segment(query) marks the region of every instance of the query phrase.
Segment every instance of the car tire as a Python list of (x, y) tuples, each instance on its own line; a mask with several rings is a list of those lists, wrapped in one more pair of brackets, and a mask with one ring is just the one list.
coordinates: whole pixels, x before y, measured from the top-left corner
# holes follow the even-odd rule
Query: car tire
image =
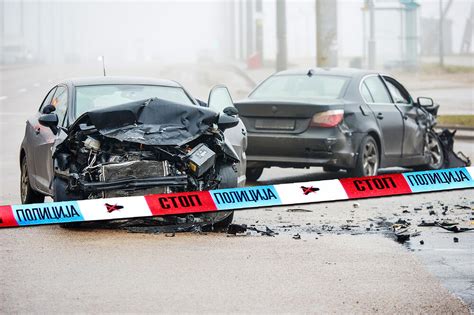
[(263, 172), (263, 168), (259, 167), (261, 168), (247, 168), (246, 171), (246, 179), (249, 181), (257, 181), (260, 176), (261, 176)]
[[(55, 202), (75, 200), (79, 200), (83, 199), (82, 196), (72, 195), (67, 193), (67, 183), (66, 181), (56, 177), (54, 177), (53, 182), (53, 186), (54, 194), (53, 199)], [(65, 223), (58, 225), (62, 228), (66, 228), (70, 229), (79, 228), (81, 227), (83, 222), (73, 222), (71, 223)]]
[[(219, 174), (221, 177), (221, 181), (217, 189), (236, 188), (238, 184), (238, 174), (236, 170), (230, 165), (226, 165), (219, 168)], [(234, 215), (234, 211), (230, 211), (225, 214), (229, 215), (223, 215), (223, 213), (214, 213), (202, 214), (215, 219), (211, 225), (209, 225), (209, 229), (213, 231), (221, 231), (226, 230), (228, 226), (232, 223)]]
[(439, 138), (435, 132), (429, 132), (425, 141), (425, 153), (431, 154), (432, 159), (431, 163), (424, 165), (414, 167), (414, 170), (420, 170), (418, 171), (429, 170), (438, 170), (444, 167), (445, 157), (443, 147)]
[(45, 196), (42, 194), (36, 191), (31, 187), (26, 157), (23, 157), (21, 161), (20, 190), (21, 200), (22, 204), (40, 203), (44, 203)]
[(356, 164), (354, 169), (349, 170), (349, 174), (354, 177), (369, 176), (377, 175), (378, 168), (380, 164), (379, 149), (377, 143), (373, 137), (367, 134), (362, 140), (359, 147), (357, 159)]

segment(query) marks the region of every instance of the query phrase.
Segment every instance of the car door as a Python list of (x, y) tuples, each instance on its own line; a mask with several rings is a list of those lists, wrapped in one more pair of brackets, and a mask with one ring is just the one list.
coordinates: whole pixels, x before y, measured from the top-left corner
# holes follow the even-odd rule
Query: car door
[[(50, 192), (50, 184), (52, 179), (53, 173), (52, 146), (56, 138), (50, 128), (38, 124), (38, 127), (35, 132), (36, 138), (34, 152), (35, 150), (35, 170), (38, 187), (42, 192)], [(67, 87), (59, 84), (52, 98), (51, 103), (56, 109), (52, 112), (58, 115), (59, 126), (64, 122), (67, 109), (68, 101), (68, 96)]]
[(383, 76), (386, 84), (392, 97), (394, 104), (402, 115), (403, 121), (403, 144), (402, 155), (403, 157), (418, 156), (423, 154), (424, 137), (426, 128), (421, 124), (419, 119), (420, 111), (418, 107), (414, 106), (413, 101), (407, 90), (397, 81), (395, 79), (388, 76)]
[(40, 107), (34, 116), (30, 117), (26, 122), (25, 141), (24, 140), (25, 145), (27, 164), (30, 181), (33, 188), (39, 190), (39, 184), (38, 175), (36, 171), (36, 164), (37, 150), (40, 139), (39, 135), (41, 131), (44, 127), (39, 124), (38, 119), (42, 114), (45, 107), (50, 104), (56, 89), (54, 86), (48, 93), (44, 99)]
[[(240, 161), (238, 169), (238, 186), (242, 188), (245, 184), (246, 159), (247, 137), (247, 133), (246, 128), (240, 118), (239, 120), (239, 124), (232, 128), (226, 129), (224, 132), (225, 139), (230, 143), (239, 157)], [(209, 95), (208, 104), (209, 107), (224, 116), (224, 109), (231, 107), (238, 111), (235, 107), (231, 96), (227, 88), (221, 85), (213, 87)]]
[(389, 158), (401, 157), (403, 137), (403, 120), (400, 112), (393, 103), (390, 95), (381, 77), (377, 75), (370, 75), (363, 79), (361, 87), (361, 93), (370, 109), (371, 109), (379, 127), (382, 138), (382, 144), (384, 155)]

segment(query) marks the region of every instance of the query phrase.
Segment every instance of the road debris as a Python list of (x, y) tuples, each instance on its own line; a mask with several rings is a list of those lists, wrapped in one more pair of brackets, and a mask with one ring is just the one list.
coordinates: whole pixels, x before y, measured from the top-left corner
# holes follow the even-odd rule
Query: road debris
[(253, 231), (261, 234), (262, 235), (269, 236), (273, 237), (278, 234), (266, 226), (265, 227), (265, 231), (252, 226), (248, 226), (245, 224), (230, 224), (227, 229), (227, 234), (234, 235), (240, 234), (244, 233), (248, 231)]
[(359, 208), (360, 207), (360, 203), (356, 203), (358, 202), (354, 203), (353, 204), (353, 208)]
[(458, 227), (457, 225), (451, 226), (446, 226), (441, 224), (437, 224), (437, 226), (441, 227), (441, 228), (451, 232), (458, 233), (460, 233), (470, 231), (474, 231), (474, 228), (472, 228)]
[(294, 234), (292, 238), (297, 240), (301, 239), (301, 235), (298, 233), (296, 234)]
[(314, 211), (306, 209), (298, 208), (290, 208), (285, 211), (290, 212), (312, 212)]
[(453, 238), (454, 243), (458, 243), (459, 241), (460, 240), (456, 237)]

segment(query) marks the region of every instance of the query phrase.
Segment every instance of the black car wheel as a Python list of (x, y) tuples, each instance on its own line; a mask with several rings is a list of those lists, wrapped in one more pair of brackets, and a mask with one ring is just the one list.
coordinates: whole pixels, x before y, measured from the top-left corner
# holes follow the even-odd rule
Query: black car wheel
[(24, 157), (21, 161), (21, 177), (20, 186), (21, 200), (22, 204), (39, 203), (44, 202), (45, 195), (37, 192), (31, 187), (30, 183), (26, 158)]
[(356, 167), (350, 171), (351, 175), (356, 177), (363, 176), (371, 176), (376, 175), (378, 170), (379, 164), (379, 152), (377, 144), (373, 137), (368, 134), (361, 142), (359, 149), (356, 165)]
[(430, 170), (437, 170), (442, 168), (444, 164), (445, 156), (442, 145), (440, 141), (438, 136), (433, 132), (429, 132), (426, 136), (425, 141), (425, 154), (431, 155), (431, 161), (429, 164), (418, 166), (413, 167), (415, 171)]
[(246, 179), (249, 181), (256, 181), (260, 177), (263, 172), (263, 168), (247, 168), (246, 171)]

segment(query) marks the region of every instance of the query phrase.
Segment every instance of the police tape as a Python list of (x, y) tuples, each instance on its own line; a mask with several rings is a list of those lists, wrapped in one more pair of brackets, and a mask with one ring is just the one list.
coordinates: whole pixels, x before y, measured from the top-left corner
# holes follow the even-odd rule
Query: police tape
[(400, 174), (390, 174), (357, 178), (348, 178), (240, 188), (234, 188), (203, 191), (98, 199), (17, 205), (0, 206), (0, 227), (9, 227), (107, 220), (210, 212), (238, 210), (264, 207), (290, 205), (397, 195), (458, 189), (474, 188), (474, 167), (445, 169), (434, 171), (411, 172)]

